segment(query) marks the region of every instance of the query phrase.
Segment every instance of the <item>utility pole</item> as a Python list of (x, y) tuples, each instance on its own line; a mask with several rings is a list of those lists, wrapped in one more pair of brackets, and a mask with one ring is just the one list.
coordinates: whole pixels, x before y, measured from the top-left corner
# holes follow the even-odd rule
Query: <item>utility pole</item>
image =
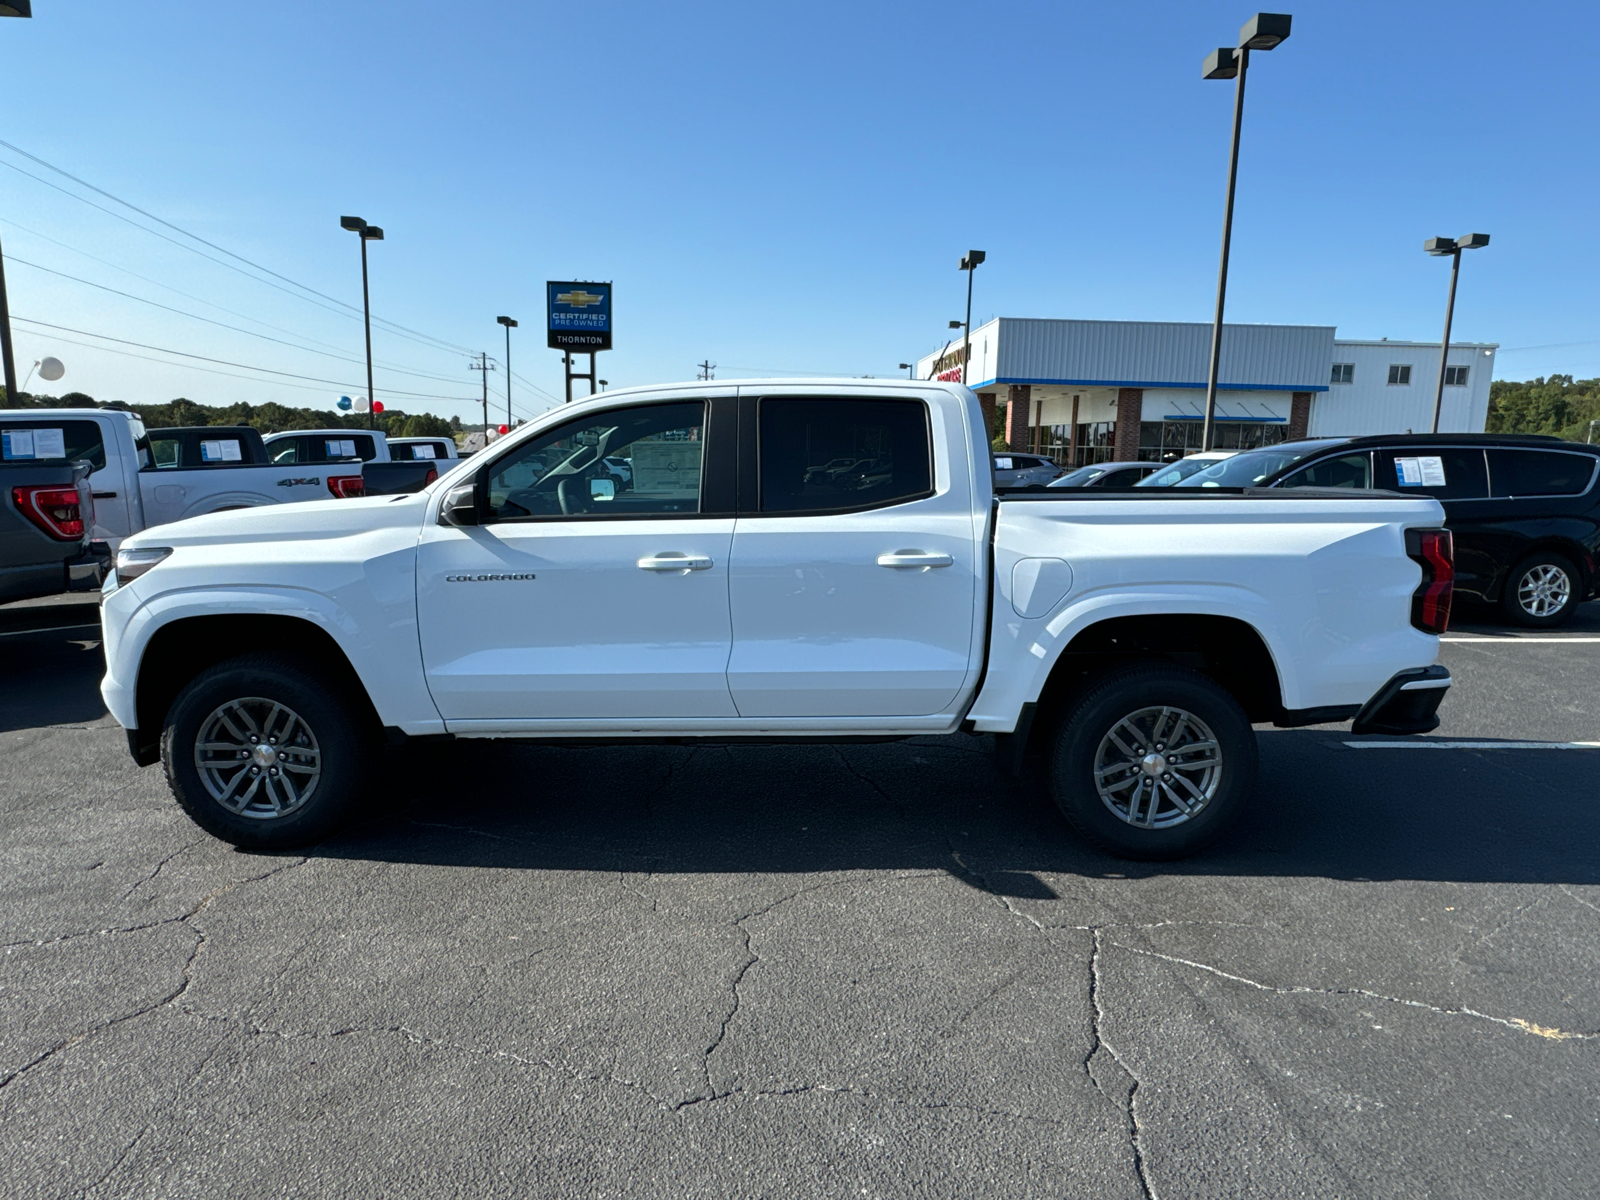
[(697, 380), (706, 381), (714, 380), (714, 372), (718, 364), (711, 363), (709, 359), (697, 365), (700, 371)]
[(470, 369), (480, 372), (482, 377), (482, 393), (483, 427), (485, 441), (487, 445), (487, 435), (489, 427), (487, 373), (494, 369), (494, 365), (490, 363), (485, 352), (480, 352), (479, 362), (471, 365)]

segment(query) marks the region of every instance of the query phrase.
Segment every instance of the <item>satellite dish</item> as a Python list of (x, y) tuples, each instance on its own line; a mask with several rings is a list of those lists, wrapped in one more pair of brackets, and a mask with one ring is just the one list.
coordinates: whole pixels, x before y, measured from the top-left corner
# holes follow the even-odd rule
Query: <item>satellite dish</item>
[(40, 361), (38, 373), (42, 380), (53, 382), (62, 378), (65, 372), (64, 366), (59, 359), (52, 357), (45, 357)]

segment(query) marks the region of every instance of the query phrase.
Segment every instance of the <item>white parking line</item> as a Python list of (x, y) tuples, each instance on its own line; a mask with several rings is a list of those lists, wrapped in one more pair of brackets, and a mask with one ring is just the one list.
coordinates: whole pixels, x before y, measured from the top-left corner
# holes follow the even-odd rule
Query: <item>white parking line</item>
[(1485, 643), (1600, 643), (1600, 637), (1590, 637), (1586, 636), (1548, 637), (1505, 635), (1478, 635), (1459, 637), (1440, 637), (1440, 643), (1458, 643), (1462, 644)]
[(1395, 741), (1344, 741), (1347, 747), (1362, 749), (1496, 750), (1589, 750), (1600, 749), (1600, 741), (1548, 742), (1473, 741), (1461, 740), (1441, 741), (1399, 740)]

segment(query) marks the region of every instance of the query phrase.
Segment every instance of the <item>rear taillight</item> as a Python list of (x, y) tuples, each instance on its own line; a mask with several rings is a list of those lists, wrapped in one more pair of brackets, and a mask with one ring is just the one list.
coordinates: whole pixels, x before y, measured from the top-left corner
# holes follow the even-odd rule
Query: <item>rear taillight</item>
[(437, 480), (438, 476), (438, 472), (436, 467), (430, 467), (425, 476), (422, 485), (424, 488)]
[(329, 475), (326, 481), (330, 493), (336, 498), (352, 498), (364, 496), (364, 480), (361, 475), (345, 476), (335, 476)]
[(1412, 624), (1424, 632), (1437, 635), (1447, 631), (1454, 585), (1453, 540), (1449, 530), (1406, 530), (1407, 554), (1422, 567), (1422, 582), (1413, 594), (1411, 617)]
[[(63, 541), (79, 541), (85, 536), (85, 497), (77, 487), (66, 488), (55, 486), (13, 486), (12, 497), (16, 508), (32, 523), (52, 538)], [(88, 515), (92, 522), (92, 508)]]

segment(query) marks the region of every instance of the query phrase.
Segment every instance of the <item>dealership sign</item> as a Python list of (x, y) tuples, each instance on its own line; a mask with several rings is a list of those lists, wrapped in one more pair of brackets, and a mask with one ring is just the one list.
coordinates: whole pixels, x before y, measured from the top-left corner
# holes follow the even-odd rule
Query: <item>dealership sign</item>
[(569, 351), (595, 352), (612, 349), (612, 285), (608, 283), (580, 282), (547, 282), (548, 346)]

